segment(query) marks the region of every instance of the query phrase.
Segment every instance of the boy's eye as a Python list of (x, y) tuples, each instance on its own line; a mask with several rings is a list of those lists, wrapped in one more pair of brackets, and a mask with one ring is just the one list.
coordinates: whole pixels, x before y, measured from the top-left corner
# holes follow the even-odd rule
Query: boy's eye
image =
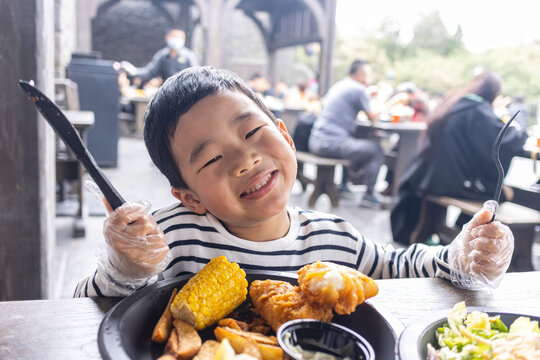
[(204, 168), (212, 164), (218, 160), (223, 156), (220, 155), (218, 156), (217, 156), (211, 159), (211, 160), (204, 164), (202, 168)]
[(246, 134), (245, 139), (247, 139), (256, 133), (262, 126), (260, 126), (251, 131), (247, 133), (247, 136)]

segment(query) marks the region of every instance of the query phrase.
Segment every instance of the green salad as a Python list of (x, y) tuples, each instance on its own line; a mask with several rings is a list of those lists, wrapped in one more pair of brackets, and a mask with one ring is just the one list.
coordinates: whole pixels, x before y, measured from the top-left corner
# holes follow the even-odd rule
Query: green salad
[(509, 360), (513, 359), (540, 360), (540, 330), (537, 321), (532, 321), (527, 317), (518, 317), (509, 327), (501, 321), (500, 316), (491, 317), (486, 313), (475, 311), (468, 313), (465, 302), (460, 302), (453, 307), (447, 318), (448, 322), (436, 330), (437, 347), (428, 343), (428, 360)]

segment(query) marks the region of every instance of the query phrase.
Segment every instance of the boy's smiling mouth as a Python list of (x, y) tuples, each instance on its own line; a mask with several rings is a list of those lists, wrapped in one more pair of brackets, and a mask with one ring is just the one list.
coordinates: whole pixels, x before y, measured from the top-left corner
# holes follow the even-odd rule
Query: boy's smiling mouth
[(240, 196), (242, 198), (254, 199), (259, 198), (265, 195), (272, 189), (275, 182), (277, 173), (279, 171), (275, 170), (265, 176), (256, 184), (252, 186), (242, 193)]

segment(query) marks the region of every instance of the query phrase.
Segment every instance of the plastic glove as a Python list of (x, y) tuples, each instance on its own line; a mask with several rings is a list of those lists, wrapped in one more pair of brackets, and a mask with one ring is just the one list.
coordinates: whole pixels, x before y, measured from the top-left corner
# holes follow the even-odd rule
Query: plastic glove
[(171, 260), (171, 254), (162, 232), (149, 212), (151, 206), (147, 201), (138, 203), (125, 203), (114, 211), (108, 206), (110, 212), (104, 223), (104, 234), (106, 241), (105, 250), (98, 251), (98, 266), (118, 285), (133, 288), (141, 287), (152, 277), (162, 272)]
[(134, 65), (127, 61), (121, 61), (120, 64), (120, 68), (126, 72), (129, 76), (135, 76), (137, 73), (137, 69)]
[(499, 221), (489, 222), (498, 205), (495, 201), (491, 200), (484, 203), (482, 210), (475, 214), (472, 220), (464, 226), (460, 233), (449, 246), (449, 259), (452, 283), (456, 286), (467, 289), (475, 289), (496, 288), (510, 265), (514, 248), (514, 238), (510, 229)]

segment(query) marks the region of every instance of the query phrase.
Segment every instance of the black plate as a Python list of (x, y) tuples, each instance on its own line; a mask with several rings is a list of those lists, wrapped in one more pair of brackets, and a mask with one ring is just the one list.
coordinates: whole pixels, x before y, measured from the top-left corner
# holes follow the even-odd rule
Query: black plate
[[(436, 348), (438, 348), (435, 332), (437, 328), (443, 326), (447, 321), (447, 316), (451, 309), (439, 311), (432, 315), (418, 320), (406, 327), (399, 338), (398, 351), (400, 360), (425, 360), (427, 357), (427, 344), (430, 343)], [(467, 307), (468, 314), (474, 310), (488, 313), (491, 316), (500, 315), (503, 322), (508, 328), (514, 320), (520, 316), (525, 316), (540, 322), (540, 317), (527, 314), (518, 314), (477, 307)]]
[[(187, 275), (165, 280), (140, 290), (119, 302), (105, 316), (100, 326), (98, 334), (98, 344), (101, 355), (104, 359), (155, 359), (163, 353), (163, 345), (150, 342), (153, 328), (165, 308), (173, 288), (181, 288), (192, 275)], [(335, 315), (333, 322), (343, 325), (357, 332), (369, 341), (375, 351), (377, 360), (394, 359), (397, 339), (403, 328), (402, 323), (385, 310), (368, 301), (358, 306), (355, 312), (350, 315)], [(297, 283), (297, 277), (288, 273), (263, 271), (246, 271), (248, 282), (269, 279), (287, 281), (293, 284)], [(202, 338), (212, 337), (212, 327), (200, 333)]]

